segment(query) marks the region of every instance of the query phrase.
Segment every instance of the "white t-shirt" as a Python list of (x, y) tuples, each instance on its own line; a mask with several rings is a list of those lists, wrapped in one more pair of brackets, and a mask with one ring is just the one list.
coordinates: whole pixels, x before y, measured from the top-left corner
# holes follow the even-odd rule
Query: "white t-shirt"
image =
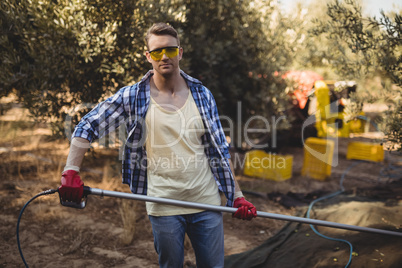
[[(220, 205), (221, 203), (218, 187), (209, 166), (200, 137), (205, 133), (205, 127), (190, 91), (184, 106), (177, 110), (168, 110), (156, 103), (152, 96), (146, 118), (147, 133), (146, 138), (148, 189), (147, 191), (149, 196), (159, 197), (215, 205)], [(202, 210), (148, 202), (146, 203), (147, 213), (154, 216), (163, 216), (187, 214), (201, 212)]]

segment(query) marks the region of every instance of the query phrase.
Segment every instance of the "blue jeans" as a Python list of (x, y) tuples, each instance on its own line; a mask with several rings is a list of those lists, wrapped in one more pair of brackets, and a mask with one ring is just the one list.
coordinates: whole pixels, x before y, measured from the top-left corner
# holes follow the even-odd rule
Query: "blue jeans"
[(159, 263), (160, 267), (177, 268), (182, 268), (184, 260), (184, 241), (186, 232), (190, 239), (196, 258), (196, 263), (198, 268), (211, 267), (224, 267), (224, 240), (222, 212), (205, 211), (199, 213), (171, 216), (149, 216), (152, 226), (154, 238), (154, 243), (155, 249), (159, 256)]

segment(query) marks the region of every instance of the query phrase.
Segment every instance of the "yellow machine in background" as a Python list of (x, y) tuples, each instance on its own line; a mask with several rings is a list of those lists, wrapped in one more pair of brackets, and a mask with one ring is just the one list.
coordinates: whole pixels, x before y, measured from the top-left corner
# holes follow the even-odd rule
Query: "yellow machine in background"
[[(332, 167), (336, 165), (334, 155), (338, 153), (337, 148), (336, 137), (349, 137), (351, 133), (364, 133), (369, 125), (360, 106), (360, 114), (353, 119), (348, 121), (346, 112), (346, 108), (351, 102), (351, 93), (356, 92), (357, 84), (353, 81), (332, 81), (326, 80), (320, 75), (311, 71), (290, 71), (281, 76), (288, 82), (289, 107), (287, 111), (293, 128), (280, 135), (286, 143), (286, 146), (304, 146), (304, 160), (300, 175), (324, 182), (331, 174)], [(245, 154), (243, 174), (247, 176), (267, 179), (279, 182), (290, 179), (293, 172), (293, 156), (276, 154), (280, 152), (267, 148), (252, 149)], [(347, 159), (381, 162), (384, 158), (382, 144), (351, 142), (348, 146)], [(265, 143), (270, 136), (266, 135), (260, 140)]]
[[(350, 93), (356, 91), (356, 83), (352, 82), (339, 82), (319, 80), (314, 83), (314, 94), (310, 109), (311, 113), (315, 112), (317, 135), (319, 137), (349, 137), (350, 133), (363, 133), (365, 129), (365, 121), (359, 118), (346, 122), (344, 108), (348, 100)], [(360, 115), (365, 115), (362, 111)]]
[[(356, 92), (357, 84), (353, 81), (335, 81), (325, 80), (323, 76), (311, 71), (289, 71), (282, 76), (289, 84), (289, 93), (292, 104), (292, 107), (289, 113), (293, 119), (291, 123), (294, 129), (292, 138), (295, 140), (305, 139), (309, 137), (348, 137), (352, 133), (364, 133), (366, 124), (363, 111), (357, 118), (347, 122), (345, 111), (345, 107), (350, 101), (350, 93)], [(307, 129), (304, 123), (311, 116), (315, 117), (316, 123), (310, 129), (310, 124)], [(298, 136), (302, 131), (304, 135)]]

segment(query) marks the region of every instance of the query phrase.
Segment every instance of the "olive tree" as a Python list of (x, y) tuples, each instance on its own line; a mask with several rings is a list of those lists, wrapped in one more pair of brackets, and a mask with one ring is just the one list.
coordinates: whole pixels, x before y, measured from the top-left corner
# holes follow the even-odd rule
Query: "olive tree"
[(97, 102), (121, 86), (132, 83), (149, 68), (144, 59), (144, 32), (153, 21), (171, 21), (175, 11), (167, 12), (168, 7), (159, 1), (133, 1), (123, 0), (111, 1), (89, 0), (84, 1), (76, 0), (67, 1), (37, 0), (22, 1), (12, 0), (1, 1), (0, 20), (1, 37), (0, 42), (0, 55), (1, 63), (0, 79), (1, 97), (13, 91), (35, 118), (53, 122), (55, 131), (61, 130), (61, 124), (68, 110), (78, 104)]
[(402, 135), (402, 28), (402, 18), (401, 11), (388, 14), (381, 12), (381, 18), (363, 16), (361, 6), (354, 0), (347, 0), (343, 1), (332, 1), (327, 6), (328, 20), (317, 20), (314, 34), (325, 37), (332, 46), (328, 48), (328, 58), (330, 63), (341, 76), (348, 78), (362, 78), (378, 74), (382, 79), (381, 93), (372, 93), (368, 91), (364, 91), (354, 96), (354, 102), (374, 102), (380, 100), (386, 102), (390, 108), (382, 116), (383, 130), (388, 140), (401, 151)]
[(272, 0), (256, 1), (247, 0), (243, 1), (227, 0), (215, 1), (175, 0), (166, 1), (152, 0), (119, 0), (115, 1), (87, 0), (29, 0), (25, 1), (5, 0), (1, 2), (0, 19), (0, 57), (2, 64), (0, 68), (0, 79), (1, 97), (14, 91), (35, 118), (53, 122), (56, 131), (62, 129), (61, 123), (71, 108), (82, 103), (95, 103), (109, 96), (120, 87), (136, 82), (151, 66), (147, 63), (144, 56), (145, 46), (143, 39), (146, 31), (152, 23), (162, 21), (172, 25), (181, 33), (185, 56), (181, 66), (185, 71), (200, 79), (213, 91), (219, 105), (220, 113), (235, 119), (237, 102), (242, 101), (242, 115), (261, 114), (268, 116), (280, 113), (284, 96), (283, 86), (273, 73), (281, 68), (280, 62), (286, 62), (286, 52), (280, 50), (282, 42), (278, 30), (274, 30), (271, 24), (272, 18), (278, 12)]
[[(278, 8), (273, 1), (268, 0), (264, 1), (236, 1), (232, 0), (218, 1), (207, 0), (209, 1), (187, 1), (186, 8), (186, 19), (183, 25), (185, 49), (187, 60), (187, 67), (190, 73), (203, 81), (205, 85), (211, 89), (217, 101), (220, 113), (231, 118), (237, 128), (242, 126), (251, 115), (257, 115), (270, 120), (272, 116), (281, 115), (285, 109), (287, 97), (284, 90), (285, 85), (280, 78), (274, 75), (275, 71), (280, 71), (286, 55), (286, 51), (280, 49), (283, 45), (283, 39), (277, 30), (278, 25), (272, 25), (275, 21), (275, 16), (278, 12)], [(261, 128), (265, 127), (263, 120), (254, 120), (255, 126)], [(237, 135), (235, 146), (240, 146), (241, 140)]]

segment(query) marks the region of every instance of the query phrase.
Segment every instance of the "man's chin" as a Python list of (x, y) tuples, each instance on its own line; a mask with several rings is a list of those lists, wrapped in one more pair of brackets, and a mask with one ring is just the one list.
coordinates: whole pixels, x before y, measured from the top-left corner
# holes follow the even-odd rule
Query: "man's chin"
[(176, 69), (171, 66), (167, 67), (158, 68), (157, 72), (161, 74), (161, 75), (168, 76), (173, 75), (176, 71)]

